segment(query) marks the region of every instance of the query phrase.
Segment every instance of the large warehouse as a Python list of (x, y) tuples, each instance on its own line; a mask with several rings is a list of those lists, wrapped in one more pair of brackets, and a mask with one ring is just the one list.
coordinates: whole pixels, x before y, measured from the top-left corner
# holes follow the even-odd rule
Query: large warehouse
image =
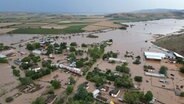
[(167, 56), (163, 53), (153, 52), (144, 52), (145, 58), (147, 59), (156, 60), (160, 60), (166, 57)]

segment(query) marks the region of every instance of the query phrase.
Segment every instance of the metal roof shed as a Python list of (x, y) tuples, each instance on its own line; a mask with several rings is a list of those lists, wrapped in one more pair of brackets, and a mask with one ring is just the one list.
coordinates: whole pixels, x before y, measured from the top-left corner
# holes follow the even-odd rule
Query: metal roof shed
[(146, 58), (146, 59), (150, 59), (161, 60), (161, 59), (166, 57), (167, 56), (163, 53), (153, 52), (144, 52), (144, 54)]

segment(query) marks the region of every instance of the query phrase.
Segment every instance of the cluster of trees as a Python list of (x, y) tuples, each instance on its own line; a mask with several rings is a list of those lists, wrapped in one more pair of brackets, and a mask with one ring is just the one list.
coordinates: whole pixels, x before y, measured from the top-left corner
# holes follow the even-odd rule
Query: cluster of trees
[(88, 93), (88, 92), (83, 86), (79, 86), (76, 93), (73, 97), (74, 98), (69, 99), (67, 103), (68, 104), (92, 104), (94, 101), (92, 93)]
[(69, 84), (66, 89), (66, 94), (69, 95), (73, 92), (73, 87), (76, 82), (72, 76), (68, 78), (69, 80)]
[(7, 97), (5, 100), (6, 103), (9, 103), (13, 101), (14, 100), (13, 97)]
[(59, 89), (61, 86), (61, 85), (60, 81), (57, 80), (53, 80), (50, 82), (53, 88), (55, 89)]
[(79, 68), (86, 66), (88, 66), (88, 57), (84, 58), (82, 58), (78, 60), (76, 60), (76, 67)]
[(134, 60), (133, 64), (137, 64), (137, 65), (141, 64), (141, 60), (140, 62), (141, 57), (139, 56), (137, 56), (135, 62)]
[(153, 66), (149, 65), (145, 65), (143, 66), (144, 70), (144, 71), (148, 72), (148, 69), (150, 69), (154, 70), (155, 68)]
[(125, 74), (122, 76), (117, 75), (112, 72), (110, 71), (112, 70), (107, 70), (106, 73), (99, 71), (101, 70), (97, 68), (96, 67), (93, 71), (88, 73), (86, 77), (86, 79), (90, 81), (95, 83), (97, 87), (99, 87), (103, 85), (108, 81), (106, 80), (113, 81), (114, 81), (114, 85), (117, 87), (122, 87), (129, 88), (133, 87), (133, 83), (132, 80), (129, 75)]
[(73, 85), (68, 85), (66, 89), (66, 91), (67, 95), (71, 94), (73, 91)]
[(105, 53), (102, 58), (103, 60), (107, 59), (111, 57), (113, 58), (117, 58), (118, 54), (119, 53), (115, 53), (111, 51), (106, 53)]
[(184, 59), (182, 58), (176, 58), (177, 63), (184, 64)]
[(8, 63), (8, 60), (5, 58), (0, 58), (0, 63)]
[(161, 66), (159, 70), (160, 75), (161, 74), (164, 74), (166, 77), (167, 75), (168, 68), (165, 66)]
[(72, 47), (76, 47), (77, 45), (77, 43), (75, 42), (73, 42), (69, 45)]
[(184, 66), (182, 67), (181, 67), (179, 71), (182, 73), (184, 73)]
[(117, 65), (119, 66), (116, 66), (116, 71), (118, 71), (124, 73), (129, 74), (130, 70), (127, 65), (128, 64), (122, 64), (121, 66)]
[(140, 104), (144, 103), (147, 104), (153, 99), (153, 95), (151, 91), (147, 91), (145, 95), (143, 92), (135, 91), (127, 91), (129, 92), (125, 92), (124, 97), (124, 101), (129, 104)]
[(95, 83), (97, 87), (101, 86), (106, 83), (107, 78), (107, 74), (100, 72), (100, 70), (96, 68), (93, 70), (93, 71), (88, 73), (86, 77), (86, 79), (92, 82), (96, 82)]
[(33, 100), (32, 104), (45, 104), (45, 99), (43, 97), (38, 97), (34, 102)]
[(142, 76), (135, 76), (134, 79), (136, 82), (142, 82), (142, 78), (143, 80)]
[(30, 51), (37, 49), (39, 49), (41, 47), (40, 43), (36, 42), (35, 43), (31, 43), (33, 44), (29, 43), (27, 44), (26, 49), (28, 49)]
[(25, 57), (21, 60), (22, 64), (21, 63), (20, 68), (24, 69), (28, 69), (29, 68), (35, 64), (36, 64), (41, 61), (41, 60), (40, 56), (36, 56), (33, 54), (28, 55), (30, 56)]
[(133, 87), (133, 83), (132, 80), (129, 75), (124, 75), (120, 77), (117, 77), (114, 82), (114, 84), (116, 87), (120, 87), (129, 88)]
[(100, 47), (96, 46), (94, 46), (94, 47), (89, 49), (88, 51), (90, 56), (93, 60), (99, 59), (103, 54), (104, 52), (104, 48), (105, 48), (102, 44)]
[(83, 44), (82, 42), (81, 47), (86, 48), (88, 45), (84, 43)]
[[(44, 76), (49, 74), (53, 71), (58, 69), (56, 67), (51, 65), (51, 60), (44, 60), (46, 61), (42, 61), (42, 66), (43, 68), (36, 72), (33, 70), (26, 70), (25, 72), (25, 76), (31, 78), (33, 80), (40, 78), (43, 76)], [(26, 68), (27, 69), (31, 66), (29, 65), (34, 65), (32, 64), (28, 64), (30, 63), (24, 65), (28, 65), (26, 67), (21, 65), (21, 68), (22, 66), (24, 70)]]
[(28, 85), (34, 82), (33, 81), (30, 77), (25, 77), (21, 78), (20, 76), (19, 80), (21, 83), (21, 85)]
[(26, 58), (25, 56), (21, 61), (22, 62), (24, 62), (33, 63), (31, 62), (36, 63), (41, 61), (41, 60), (40, 56), (37, 56), (33, 54), (29, 54)]
[(36, 72), (31, 70), (27, 70), (25, 73), (26, 77), (29, 77), (33, 80), (35, 80), (49, 74), (53, 71), (57, 69), (55, 66), (52, 66), (49, 68), (40, 69), (40, 70)]
[(0, 43), (0, 51), (7, 50), (11, 48), (8, 46), (6, 46), (2, 43)]
[(17, 77), (20, 77), (20, 70), (13, 69), (13, 75)]
[(98, 36), (92, 34), (89, 34), (88, 36), (87, 34), (87, 38), (98, 38)]
[(70, 52), (76, 52), (76, 51), (75, 47), (71, 46), (73, 47), (70, 47)]
[[(4, 44), (2, 43), (0, 43), (0, 51), (7, 50), (11, 48), (8, 46), (4, 46)], [(5, 58), (0, 58), (0, 63), (8, 63), (8, 60)]]

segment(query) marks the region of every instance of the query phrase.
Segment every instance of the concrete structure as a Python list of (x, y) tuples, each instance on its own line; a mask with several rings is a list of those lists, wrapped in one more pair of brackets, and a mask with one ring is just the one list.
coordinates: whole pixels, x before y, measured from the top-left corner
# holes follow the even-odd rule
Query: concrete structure
[(95, 98), (99, 95), (100, 91), (100, 90), (97, 89), (92, 92), (94, 98)]
[(62, 68), (66, 69), (70, 71), (79, 75), (82, 75), (82, 73), (81, 69), (77, 68), (75, 68), (61, 64), (59, 64), (59, 67)]
[(128, 61), (116, 58), (111, 58), (107, 59), (111, 62), (112, 61), (123, 63)]
[(145, 57), (146, 59), (157, 60), (161, 60), (167, 56), (163, 53), (153, 52), (144, 52)]
[(150, 76), (162, 78), (165, 78), (165, 75), (163, 74), (155, 73), (145, 72), (145, 75)]

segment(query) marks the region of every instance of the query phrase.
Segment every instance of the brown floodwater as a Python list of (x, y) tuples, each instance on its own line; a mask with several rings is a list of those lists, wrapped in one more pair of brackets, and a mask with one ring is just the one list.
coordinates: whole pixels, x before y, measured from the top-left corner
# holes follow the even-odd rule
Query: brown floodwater
[[(162, 51), (158, 49), (150, 42), (154, 39), (153, 38), (154, 34), (162, 34), (164, 35), (178, 31), (184, 26), (184, 20), (164, 19), (166, 20), (161, 20), (141, 22), (127, 23), (127, 24), (131, 25), (131, 24), (135, 26), (131, 27), (130, 27), (126, 30), (115, 30), (104, 33), (95, 33), (94, 35), (100, 36), (97, 38), (86, 38), (86, 35), (66, 35), (61, 37), (66, 37), (71, 36), (71, 38), (60, 38), (55, 42), (67, 42), (69, 46), (70, 42), (77, 42), (80, 46), (82, 43), (89, 44), (94, 43), (98, 43), (104, 40), (113, 39), (113, 44), (110, 46), (106, 48), (106, 52), (109, 51), (119, 52), (120, 53), (118, 57), (119, 58), (127, 60), (128, 63), (131, 70), (132, 78), (136, 75), (143, 76), (143, 81), (140, 86), (141, 90), (146, 91), (151, 90), (156, 98), (160, 101), (166, 104), (177, 104), (184, 103), (184, 99), (175, 96), (174, 92), (172, 91), (157, 87), (153, 86), (155, 85), (159, 85), (160, 84), (159, 79), (153, 79), (150, 77), (144, 75), (143, 66), (144, 65), (151, 65), (158, 71), (160, 67), (160, 66), (164, 65), (168, 67), (171, 71), (167, 72), (170, 74), (171, 73), (175, 75), (175, 79), (169, 86), (173, 87), (177, 84), (180, 85), (184, 84), (182, 80), (183, 76), (180, 75), (177, 70), (178, 68), (175, 64), (171, 64), (163, 62), (147, 61), (144, 59), (143, 54), (144, 51)], [(29, 40), (33, 38), (32, 37), (36, 36), (43, 37), (40, 35), (33, 35), (19, 34), (11, 35), (5, 34), (7, 35), (0, 35), (0, 43), (5, 43), (3, 44), (9, 45), (12, 43), (22, 42), (20, 41), (25, 40), (31, 41)], [(1, 69), (0, 78), (0, 86), (4, 86), (6, 82), (7, 83), (16, 82), (9, 89), (13, 88), (17, 85), (18, 81), (16, 81), (12, 74), (11, 69), (9, 65), (2, 65), (1, 63), (1, 66), (0, 71)], [(26, 96), (22, 96), (15, 99), (15, 102), (21, 104), (25, 104), (27, 99), (29, 103), (31, 98), (34, 95), (33, 99), (34, 98), (40, 94), (42, 90), (32, 94), (30, 94)], [(141, 62), (143, 62), (139, 65), (135, 65), (131, 63), (135, 61), (130, 58), (125, 58), (124, 56), (126, 52), (127, 51), (132, 52), (134, 53), (134, 57), (139, 56), (137, 55), (141, 56)], [(100, 61), (98, 67), (104, 70), (109, 69), (114, 70), (117, 64), (109, 64), (108, 62), (102, 61)], [(18, 48), (18, 44), (17, 44), (13, 46), (17, 48), (16, 50), (26, 51), (25, 46), (21, 48)], [(85, 78), (79, 78), (80, 83), (85, 82)], [(25, 45), (26, 43), (27, 42), (23, 42), (20, 44)], [(4, 102), (3, 99), (0, 98), (0, 102)], [(4, 98), (12, 93), (8, 94), (3, 97)], [(46, 76), (46, 79), (51, 77), (50, 76)], [(21, 56), (19, 56), (17, 54), (16, 58)], [(147, 41), (149, 42), (144, 42)], [(7, 88), (9, 87), (8, 85)]]

